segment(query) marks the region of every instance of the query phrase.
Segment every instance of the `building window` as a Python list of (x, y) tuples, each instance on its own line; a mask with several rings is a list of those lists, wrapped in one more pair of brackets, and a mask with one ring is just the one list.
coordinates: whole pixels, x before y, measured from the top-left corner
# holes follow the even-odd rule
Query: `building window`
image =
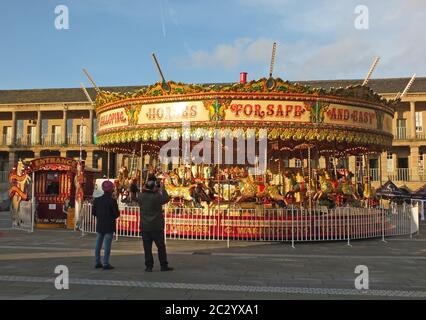
[(407, 133), (406, 124), (406, 119), (397, 119), (397, 127), (396, 138), (399, 139), (406, 139), (406, 131)]
[(418, 171), (420, 176), (423, 176), (424, 172), (424, 157), (423, 153), (420, 153), (418, 159)]
[(81, 144), (86, 144), (86, 140), (87, 126), (85, 125), (77, 125), (77, 142), (78, 144), (83, 143)]
[(54, 144), (61, 144), (61, 126), (57, 125), (53, 125), (52, 128), (52, 135), (53, 139), (52, 139)]
[(302, 161), (299, 159), (295, 159), (295, 167), (297, 168), (301, 168), (302, 166)]
[(356, 160), (355, 161), (356, 167), (357, 169), (361, 169), (363, 166), (364, 161), (363, 160), (363, 156), (356, 156)]
[(393, 170), (393, 154), (391, 153), (387, 153), (387, 164), (386, 162), (387, 168), (387, 172), (392, 172)]
[(290, 166), (289, 163), (289, 159), (288, 158), (284, 158), (283, 161), (283, 166), (284, 168), (288, 168)]
[(6, 127), (3, 127), (3, 144), (6, 145), (11, 145), (12, 143), (12, 127), (8, 126), (4, 126)]
[(422, 112), (415, 112), (415, 118), (416, 128), (416, 132), (423, 132), (423, 126), (422, 128), (423, 123), (422, 118)]

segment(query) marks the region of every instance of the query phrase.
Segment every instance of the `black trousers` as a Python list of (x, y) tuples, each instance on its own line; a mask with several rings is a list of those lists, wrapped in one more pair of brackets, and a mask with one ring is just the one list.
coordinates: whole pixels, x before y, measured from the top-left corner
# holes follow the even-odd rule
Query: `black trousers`
[(156, 245), (158, 250), (158, 256), (160, 263), (160, 267), (167, 267), (168, 265), (167, 258), (166, 247), (164, 239), (164, 231), (143, 231), (142, 234), (143, 243), (145, 255), (145, 263), (146, 267), (153, 268), (154, 262), (152, 251), (152, 247), (154, 241)]

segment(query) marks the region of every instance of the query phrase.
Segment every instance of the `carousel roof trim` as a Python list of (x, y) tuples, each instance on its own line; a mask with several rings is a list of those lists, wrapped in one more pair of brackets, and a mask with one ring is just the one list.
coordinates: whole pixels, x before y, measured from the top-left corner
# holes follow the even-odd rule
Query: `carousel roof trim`
[[(44, 89), (30, 89), (8, 90), (0, 90), (0, 104), (35, 103), (82, 102), (86, 103), (87, 99), (80, 88), (48, 88)], [(410, 78), (382, 78), (380, 79), (371, 79), (368, 84), (371, 89), (381, 94), (392, 93), (396, 93), (403, 90)], [(337, 88), (358, 85), (362, 84), (362, 79), (337, 79), (335, 80), (316, 80), (290, 81), (291, 84), (298, 83), (302, 85), (306, 85), (312, 87), (320, 87), (328, 91), (332, 87)], [(116, 86), (100, 87), (101, 90), (115, 92), (129, 92), (138, 90), (148, 86), (144, 85), (138, 86)], [(410, 93), (426, 93), (426, 77), (418, 77), (410, 89)], [(89, 94), (94, 100), (97, 94), (93, 88), (87, 88)], [(233, 83), (207, 83), (203, 85), (230, 85)]]
[(353, 99), (391, 107), (400, 102), (400, 99), (392, 100), (387, 100), (367, 86), (363, 86), (360, 84), (337, 88), (332, 87), (328, 89), (312, 87), (307, 85), (278, 78), (263, 78), (245, 83), (217, 84), (205, 84), (201, 85), (170, 81), (162, 83), (158, 82), (152, 85), (143, 87), (133, 92), (114, 92), (102, 90), (97, 94), (96, 101), (96, 108), (106, 105), (111, 105), (118, 102), (130, 99), (150, 99), (158, 97), (174, 97), (178, 98), (181, 96), (199, 94), (247, 94), (251, 95), (260, 94), (300, 94), (316, 98), (320, 97), (329, 98), (333, 97)]

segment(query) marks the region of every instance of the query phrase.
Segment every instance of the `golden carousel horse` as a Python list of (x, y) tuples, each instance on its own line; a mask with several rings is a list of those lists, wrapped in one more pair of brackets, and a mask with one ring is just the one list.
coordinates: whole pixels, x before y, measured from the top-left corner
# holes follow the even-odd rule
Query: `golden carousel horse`
[(191, 190), (191, 186), (187, 186), (175, 185), (175, 184), (178, 180), (177, 174), (173, 173), (170, 175), (165, 174), (164, 177), (164, 184), (167, 191), (169, 195), (172, 199), (180, 199), (184, 201), (191, 201), (192, 203)]
[(225, 201), (231, 201), (234, 199), (234, 195), (236, 190), (236, 185), (225, 183), (227, 184), (220, 184), (216, 183), (215, 185), (214, 183), (214, 192), (219, 195), (220, 195), (220, 198)]
[(252, 175), (250, 175), (246, 178), (243, 178), (240, 180), (238, 190), (239, 196), (236, 197), (235, 202), (237, 203), (252, 199), (256, 197), (257, 191), (257, 186)]

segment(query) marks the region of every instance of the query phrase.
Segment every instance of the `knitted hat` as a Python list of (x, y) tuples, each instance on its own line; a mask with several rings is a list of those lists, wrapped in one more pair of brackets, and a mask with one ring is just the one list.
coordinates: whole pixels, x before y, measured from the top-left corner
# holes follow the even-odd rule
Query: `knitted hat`
[(102, 190), (107, 193), (111, 193), (114, 189), (114, 184), (110, 181), (104, 181), (102, 184)]

